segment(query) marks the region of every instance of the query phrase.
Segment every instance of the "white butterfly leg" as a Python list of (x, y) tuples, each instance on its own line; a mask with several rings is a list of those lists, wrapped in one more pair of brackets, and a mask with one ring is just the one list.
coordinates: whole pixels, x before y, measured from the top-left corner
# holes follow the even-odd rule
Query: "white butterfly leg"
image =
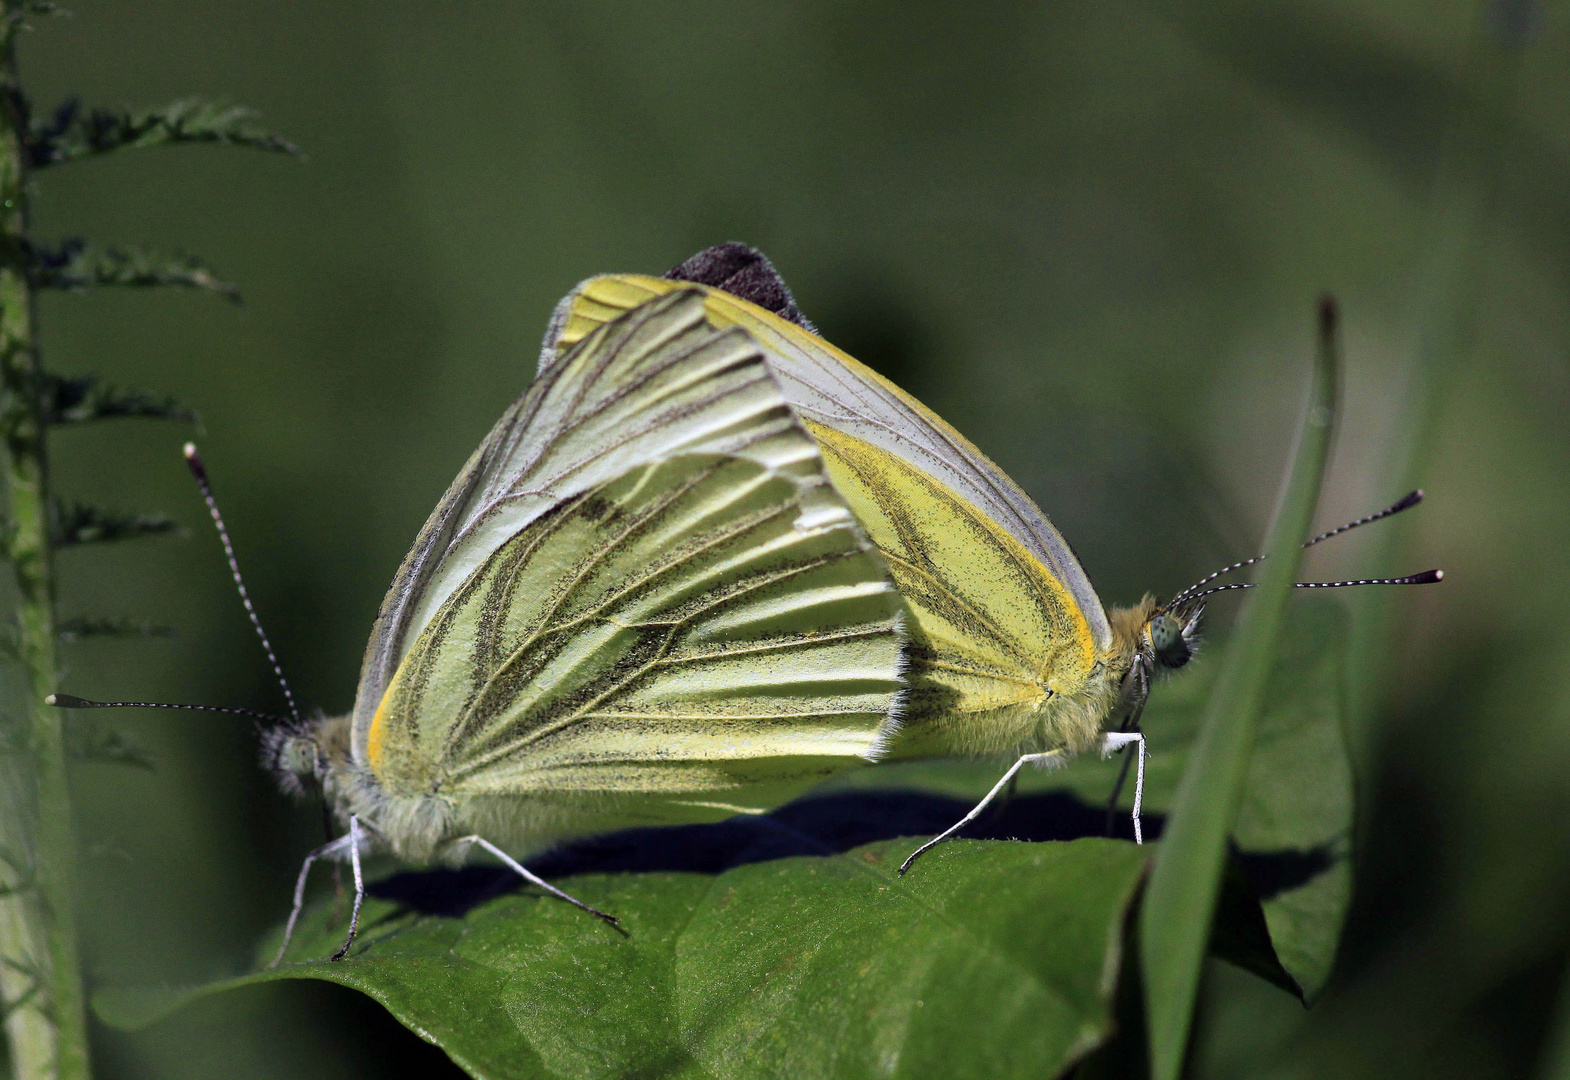
[(364, 887), (359, 853), (360, 839), (359, 821), (357, 815), (349, 815), (349, 846), (355, 889), (355, 893), (347, 937), (342, 947), (329, 958), (333, 961), (340, 961), (347, 955), (357, 933), (358, 916), (364, 895)]
[(1145, 768), (1148, 750), (1144, 735), (1136, 731), (1129, 732), (1107, 732), (1101, 748), (1102, 757), (1106, 757), (1131, 744), (1137, 744), (1136, 773), (1136, 780), (1132, 819), (1136, 843), (1143, 844), (1141, 814)]
[(1061, 763), (1065, 753), (1060, 749), (1046, 752), (1023, 755), (1015, 762), (981, 801), (958, 822), (917, 849), (901, 865), (898, 872), (902, 877), (918, 857), (934, 846), (947, 840), (966, 825), (977, 818), (980, 814), (1014, 778), (1023, 766), (1031, 764), (1047, 767)]
[[(337, 838), (311, 852), (305, 859), (298, 876), (293, 898), (293, 905), (290, 916), (286, 924), (284, 938), (277, 954), (269, 966), (274, 968), (281, 962), (292, 937), (292, 933), (303, 908), (305, 888), (309, 871), (314, 862), (321, 858), (330, 858), (338, 856), (353, 843), (354, 833)], [(358, 892), (355, 903), (358, 910)]]
[(471, 835), (452, 841), (455, 847), (471, 844), (476, 844), (499, 859), (509, 868), (530, 883), (567, 902), (613, 925), (619, 925), (618, 919), (583, 902), (555, 887), (533, 873), (496, 846), (478, 835)]

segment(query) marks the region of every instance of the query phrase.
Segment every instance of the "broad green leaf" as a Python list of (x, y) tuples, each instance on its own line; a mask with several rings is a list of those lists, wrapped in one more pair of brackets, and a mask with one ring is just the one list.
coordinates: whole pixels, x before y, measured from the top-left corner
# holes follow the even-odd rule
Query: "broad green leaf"
[[(652, 870), (557, 879), (575, 895), (622, 918), (624, 934), (556, 900), (518, 891), (487, 899), (461, 914), (422, 913), (416, 905), (376, 897), (366, 903), (364, 933), (347, 961), (300, 961), (183, 991), (108, 991), (95, 997), (97, 1013), (114, 1027), (140, 1027), (200, 995), (275, 979), (314, 978), (355, 986), (478, 1077), (691, 1077), (1038, 1077), (1055, 1075), (1108, 1036), (1127, 911), (1144, 872), (1146, 853), (1125, 842), (1091, 838), (1062, 844), (970, 843), (954, 845), (904, 880), (892, 872), (912, 842), (882, 841), (836, 854), (743, 861), (717, 874)], [(411, 899), (413, 887), (427, 890), (423, 908), (463, 906), (465, 892), (496, 890), (496, 874), (473, 870), (399, 876), (387, 886)], [(332, 903), (310, 907), (289, 956), (326, 956), (342, 938), (342, 920), (328, 928)], [(601, 845), (722, 835), (723, 825), (625, 834)], [(664, 853), (638, 846), (637, 856), (658, 863)], [(257, 951), (269, 958), (276, 936)]]
[(1352, 775), (1343, 726), (1346, 709), (1344, 671), (1350, 624), (1343, 607), (1327, 602), (1295, 606), (1281, 636), (1233, 836), (1264, 902), (1264, 911), (1277, 954), (1311, 1000), (1322, 989), (1330, 973), (1351, 893), (1350, 843), (1353, 811)]
[[(483, 869), (399, 876), (388, 888), (435, 891), (415, 906), (372, 898), (362, 942), (342, 965), (318, 961), (177, 992), (109, 992), (95, 999), (101, 1016), (120, 1027), (144, 1024), (198, 995), (275, 978), (323, 978), (363, 990), (478, 1076), (571, 1077), (638, 1074), (661, 1076), (920, 1075), (1044, 1075), (1105, 1038), (1118, 953), (1115, 937), (1145, 857), (1130, 845), (1097, 840), (1023, 845), (961, 839), (932, 852), (902, 881), (889, 873), (913, 841), (879, 842), (831, 858), (797, 856), (743, 864), (718, 874), (665, 872), (670, 865), (737, 862), (735, 835), (785, 829), (782, 850), (801, 850), (794, 834), (869, 836), (938, 831), (995, 781), (1000, 765), (986, 762), (913, 763), (863, 770), (771, 817), (689, 829), (619, 834), (590, 845), (631, 862), (628, 873), (555, 878), (576, 894), (625, 918), (626, 938), (554, 900), (513, 892), (456, 915), (420, 914), (417, 908), (464, 907), (475, 892), (510, 888), (506, 878)], [(1283, 630), (1234, 833), (1240, 859), (1264, 894), (1264, 915), (1280, 961), (1310, 995), (1330, 966), (1346, 904), (1350, 778), (1340, 732), (1346, 617), (1334, 601), (1302, 598)], [(1055, 772), (1026, 774), (1014, 802), (977, 826), (986, 835), (1037, 837), (1097, 831), (1120, 761), (1085, 758)], [(1144, 719), (1153, 747), (1146, 807), (1156, 833), (1188, 754), (1217, 665), (1202, 660), (1159, 686)], [(1219, 903), (1212, 951), (1269, 979), (1274, 956), (1247, 932), (1260, 914), (1234, 876)], [(342, 917), (328, 929), (330, 903), (312, 908), (290, 956), (327, 956), (340, 941)], [(259, 963), (271, 958), (276, 936), (258, 948)], [(720, 851), (693, 853), (712, 840)]]
[[(1280, 635), (1265, 691), (1265, 701), (1232, 834), (1234, 848), (1262, 902), (1270, 936), (1281, 962), (1311, 1002), (1324, 986), (1334, 960), (1351, 893), (1350, 840), (1353, 810), (1352, 774), (1344, 734), (1346, 710), (1345, 671), (1350, 623), (1345, 607), (1327, 598), (1296, 598)], [(1196, 736), (1206, 695), (1213, 684), (1218, 665), (1204, 664), (1157, 690), (1144, 719), (1152, 748), (1146, 798), (1147, 813), (1166, 814)], [(1121, 765), (1115, 760), (1079, 763), (1053, 778), (1091, 803), (1104, 800)]]

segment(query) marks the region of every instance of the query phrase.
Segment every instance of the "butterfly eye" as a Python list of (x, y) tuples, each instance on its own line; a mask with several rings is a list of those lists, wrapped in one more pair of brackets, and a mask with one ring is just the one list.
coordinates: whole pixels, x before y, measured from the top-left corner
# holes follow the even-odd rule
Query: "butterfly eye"
[(1191, 656), (1190, 648), (1183, 634), (1182, 626), (1177, 620), (1166, 614), (1155, 616), (1148, 625), (1148, 635), (1157, 660), (1162, 666), (1170, 668), (1180, 668), (1188, 662)]
[(301, 778), (312, 777), (317, 773), (318, 753), (316, 744), (313, 739), (300, 736), (293, 736), (284, 740), (280, 746), (277, 761), (278, 767), (283, 771)]

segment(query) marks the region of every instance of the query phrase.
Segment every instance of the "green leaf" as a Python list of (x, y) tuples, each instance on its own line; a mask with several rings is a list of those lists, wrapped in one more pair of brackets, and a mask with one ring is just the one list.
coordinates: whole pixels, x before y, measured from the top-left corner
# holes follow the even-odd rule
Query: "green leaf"
[(1311, 1000), (1323, 989), (1330, 973), (1351, 896), (1351, 838), (1353, 811), (1353, 780), (1344, 728), (1347, 709), (1345, 679), (1350, 620), (1343, 606), (1326, 601), (1294, 605), (1288, 626), (1283, 630), (1233, 835), (1257, 888), (1268, 886), (1263, 908), (1277, 954)]
[(216, 293), (237, 304), (241, 301), (237, 286), (221, 279), (201, 260), (182, 253), (164, 254), (140, 248), (94, 248), (79, 240), (69, 240), (56, 249), (32, 248), (29, 252), (29, 276), (34, 287), (79, 291), (97, 287), (184, 287)]
[[(625, 935), (550, 897), (516, 892), (480, 903), (461, 915), (428, 914), (385, 898), (367, 901), (362, 936), (345, 962), (300, 962), (185, 991), (100, 992), (94, 1006), (106, 1023), (123, 1028), (145, 1025), (198, 995), (287, 977), (322, 979), (360, 988), (478, 1077), (778, 1077), (782, 1076), (1037, 1077), (1055, 1075), (1107, 1037), (1127, 913), (1145, 869), (1146, 853), (1126, 842), (1084, 839), (1064, 844), (956, 843), (904, 880), (892, 873), (912, 841), (882, 841), (830, 856), (791, 856), (733, 866), (715, 875), (660, 871), (576, 876), (557, 884), (624, 921)], [(289, 956), (326, 956), (342, 941), (343, 917), (328, 928), (331, 901), (310, 907)], [(388, 886), (419, 884), (452, 903), (452, 884), (484, 872), (472, 870), (396, 877)], [(274, 935), (257, 954), (269, 959), (279, 942)], [(636, 835), (652, 840), (679, 830), (648, 830)]]
[[(1330, 973), (1351, 896), (1350, 840), (1354, 805), (1352, 773), (1344, 730), (1347, 709), (1345, 684), (1350, 618), (1344, 606), (1326, 597), (1294, 597), (1269, 673), (1264, 704), (1231, 837), (1234, 850), (1260, 898), (1275, 950), (1307, 1000), (1314, 1001)], [(1203, 655), (1182, 674), (1158, 686), (1142, 722), (1152, 748), (1147, 776), (1146, 813), (1167, 813), (1192, 750), (1219, 666)], [(1060, 773), (1042, 776), (1033, 784), (1065, 786), (1093, 804), (1104, 800), (1121, 765), (1116, 760), (1079, 762)]]
[(1225, 960), (1252, 973), (1301, 999), (1303, 990), (1281, 963), (1273, 943), (1259, 898), (1237, 858), (1230, 858), (1226, 862), (1214, 914), (1208, 948), (1209, 954)]
[[(1131, 845), (1097, 840), (1036, 844), (957, 840), (935, 851), (901, 882), (886, 871), (915, 845), (910, 840), (874, 844), (834, 858), (789, 858), (737, 867), (715, 876), (653, 872), (552, 879), (583, 899), (629, 920), (625, 940), (558, 902), (517, 893), (476, 907), (461, 918), (418, 914), (386, 900), (369, 901), (365, 941), (344, 964), (311, 963), (181, 992), (109, 992), (94, 999), (101, 1016), (120, 1027), (144, 1024), (202, 993), (282, 977), (324, 978), (362, 989), (482, 1076), (705, 1075), (877, 1075), (858, 1047), (898, 1047), (898, 1074), (963, 1075), (972, 1054), (980, 1075), (1048, 1075), (1106, 1036), (1111, 995), (1094, 987), (1116, 974), (1116, 947), (1077, 927), (1109, 927), (1145, 856)], [(1346, 616), (1328, 597), (1296, 600), (1273, 664), (1234, 835), (1238, 857), (1223, 880), (1210, 951), (1290, 990), (1293, 978), (1311, 993), (1330, 965), (1346, 904), (1345, 835), (1351, 812), (1350, 778), (1340, 732)], [(889, 807), (902, 832), (933, 832), (949, 824), (995, 781), (1003, 765), (982, 761), (903, 764), (852, 772), (797, 808), (851, 821)], [(1026, 773), (1016, 799), (997, 817), (978, 822), (992, 835), (1040, 835), (1063, 810), (1069, 834), (1095, 830), (1121, 761), (1084, 758), (1059, 771)], [(1146, 805), (1157, 829), (1189, 754), (1218, 668), (1204, 652), (1187, 670), (1159, 684), (1144, 719), (1153, 746)], [(1078, 987), (1082, 1042), (1071, 1045), (1072, 1009), (1031, 1005), (1027, 1035), (992, 1019), (1009, 1016), (995, 1000), (1054, 1000), (1043, 986)], [(342, 941), (343, 914), (327, 929), (330, 903), (312, 907), (290, 956), (326, 956)], [(1073, 879), (1111, 852), (1130, 861), (1110, 861), (1109, 895), (1083, 892)], [(895, 1021), (917, 1007), (930, 1019), (935, 1048)], [(1237, 866), (1277, 882), (1264, 896), (1266, 938), (1255, 896)], [(658, 987), (659, 1002), (626, 1001), (625, 986)], [(1032, 976), (988, 974), (1011, 958), (1029, 964)], [(1018, 956), (991, 956), (985, 942), (1019, 941)], [(264, 963), (276, 949), (276, 936), (258, 951)], [(956, 927), (923, 916), (929, 905)], [(956, 1015), (979, 1030), (951, 1030)], [(893, 917), (877, 918), (892, 899), (899, 901)], [(760, 827), (757, 819), (710, 829)], [(756, 1072), (736, 1064), (756, 1054)], [(967, 958), (963, 941), (983, 941)], [(1047, 955), (1056, 938), (1066, 955)], [(879, 884), (898, 894), (882, 901)], [(961, 1064), (940, 1056), (950, 1046)]]
[(188, 97), (157, 108), (137, 110), (96, 107), (84, 110), (74, 98), (59, 106), (48, 124), (32, 124), (28, 142), (30, 164), (35, 168), (103, 154), (119, 149), (197, 143), (239, 146), (305, 157), (297, 145), (258, 126), (253, 110), (219, 101)]
[(1207, 701), (1196, 744), (1182, 778), (1144, 900), (1139, 934), (1154, 1080), (1178, 1080), (1185, 1057), (1192, 1014), (1229, 839), (1248, 777), (1249, 765), (1279, 631), (1285, 621), (1303, 543), (1308, 536), (1329, 451), (1339, 385), (1339, 362), (1332, 301), (1321, 303), (1320, 346), (1312, 374), (1309, 397), (1275, 521), (1267, 540), (1260, 588), (1248, 599), (1217, 676), (1217, 685)]
[(165, 419), (194, 424), (199, 423), (196, 414), (169, 397), (157, 397), (138, 391), (120, 391), (111, 385), (100, 382), (96, 376), (62, 376), (46, 374), (41, 377), (40, 391), (46, 423), (60, 424), (126, 417)]

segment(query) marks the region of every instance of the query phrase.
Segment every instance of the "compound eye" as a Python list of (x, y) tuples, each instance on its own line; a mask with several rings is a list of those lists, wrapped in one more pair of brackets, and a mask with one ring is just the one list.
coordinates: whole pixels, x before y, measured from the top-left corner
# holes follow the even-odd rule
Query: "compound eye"
[(1157, 660), (1162, 666), (1170, 668), (1179, 668), (1186, 664), (1192, 655), (1182, 631), (1182, 624), (1169, 615), (1161, 614), (1150, 621), (1148, 628), (1148, 634)]
[(279, 764), (286, 771), (300, 777), (311, 777), (316, 771), (318, 760), (317, 749), (314, 740), (302, 737), (291, 737), (284, 742), (279, 755)]

